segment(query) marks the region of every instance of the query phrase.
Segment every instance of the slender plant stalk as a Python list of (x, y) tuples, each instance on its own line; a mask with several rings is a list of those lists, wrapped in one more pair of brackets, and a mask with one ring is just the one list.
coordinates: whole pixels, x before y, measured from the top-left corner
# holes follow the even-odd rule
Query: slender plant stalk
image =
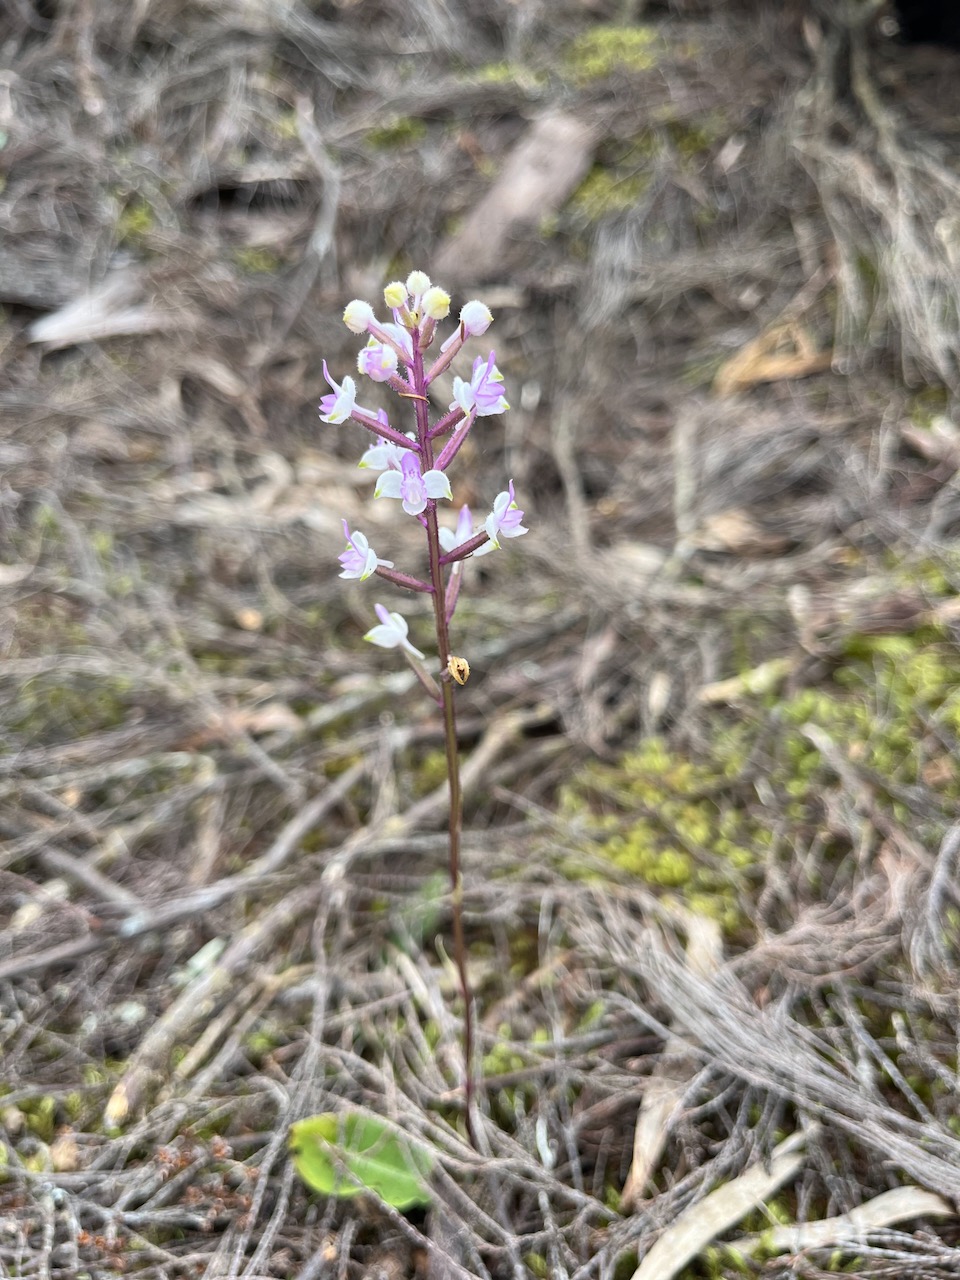
[[(463, 885), (460, 852), (463, 809), (453, 684), (447, 669), (450, 653), (444, 573), (440, 560), (441, 553), (436, 505), (435, 501), (428, 504), (425, 515), (436, 636), (441, 679), (441, 689), (449, 796), (449, 832), (448, 849), (454, 953), (464, 1007), (464, 1028), (465, 1098), (468, 1132), (475, 1145), (473, 1108), (475, 1092), (473, 1065), (474, 1039), (473, 1014), (473, 994), (469, 979), (463, 913)], [(429, 433), (428, 404), (422, 354), (419, 348), (418, 331), (413, 331), (414, 359), (412, 378), (416, 392), (415, 405), (418, 438), (427, 470), (433, 465), (433, 448)]]
[(390, 425), (386, 413), (357, 406), (355, 380), (347, 375), (339, 384), (322, 365), (332, 392), (320, 401), (320, 420), (333, 424), (350, 420), (377, 438), (360, 462), (381, 471), (373, 497), (400, 500), (406, 514), (418, 520), (426, 535), (430, 577), (425, 580), (395, 568), (392, 561), (379, 557), (364, 534), (343, 524), (347, 545), (340, 558), (343, 578), (363, 581), (376, 575), (400, 589), (429, 594), (433, 603), (439, 682), (424, 665), (425, 655), (409, 641), (407, 620), (378, 603), (373, 606), (379, 622), (363, 638), (383, 648), (401, 649), (426, 692), (442, 710), (449, 791), (449, 863), (454, 958), (464, 1005), (465, 1112), (470, 1140), (477, 1146), (474, 1063), (474, 1001), (470, 984), (464, 923), (461, 845), (463, 811), (454, 690), (469, 677), (469, 662), (450, 652), (449, 629), (462, 585), (465, 560), (499, 549), (502, 541), (527, 534), (511, 480), (478, 530), (467, 505), (461, 506), (455, 530), (438, 524), (438, 500), (453, 501), (453, 491), (446, 473), (476, 422), (509, 410), (494, 353), (474, 360), (469, 382), (458, 376), (453, 379), (454, 402), (431, 428), (429, 418), (429, 386), (451, 364), (467, 339), (484, 334), (494, 317), (480, 300), (468, 301), (461, 310), (459, 324), (442, 345), (430, 369), (425, 371), (424, 352), (437, 337), (437, 324), (449, 315), (450, 296), (417, 270), (405, 282), (393, 281), (384, 288), (384, 300), (393, 315), (392, 323), (381, 324), (371, 304), (356, 298), (344, 310), (344, 322), (353, 333), (370, 335), (357, 360), (359, 373), (388, 386), (415, 409), (416, 434), (408, 436)]

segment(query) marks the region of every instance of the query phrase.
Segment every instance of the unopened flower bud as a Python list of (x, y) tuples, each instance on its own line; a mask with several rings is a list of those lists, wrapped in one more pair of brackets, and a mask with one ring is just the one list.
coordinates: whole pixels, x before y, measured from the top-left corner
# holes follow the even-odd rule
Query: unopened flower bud
[(408, 297), (408, 291), (406, 286), (400, 281), (394, 281), (385, 286), (384, 291), (384, 297), (386, 305), (392, 310), (398, 309), (404, 306)]
[(427, 289), (422, 298), (422, 311), (425, 316), (435, 321), (444, 319), (450, 312), (450, 295), (440, 287), (434, 286)]
[(431, 283), (429, 278), (423, 271), (412, 271), (408, 277), (406, 283), (408, 292), (418, 298), (422, 296), (430, 287)]
[(479, 336), (486, 332), (493, 319), (492, 314), (485, 304), (477, 300), (471, 300), (461, 309), (459, 319), (466, 334), (470, 336)]
[(375, 313), (369, 303), (359, 299), (354, 299), (346, 307), (343, 314), (343, 320), (347, 328), (358, 335), (368, 331), (370, 325), (375, 322)]

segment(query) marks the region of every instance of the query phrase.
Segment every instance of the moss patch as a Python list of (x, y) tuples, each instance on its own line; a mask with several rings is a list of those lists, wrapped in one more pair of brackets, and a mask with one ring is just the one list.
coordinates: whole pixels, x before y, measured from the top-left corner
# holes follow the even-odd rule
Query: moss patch
[(404, 117), (369, 131), (366, 136), (367, 143), (376, 150), (392, 150), (413, 145), (421, 141), (426, 136), (426, 125), (422, 120), (410, 117)]
[[(706, 723), (706, 747), (695, 755), (660, 738), (648, 738), (614, 764), (589, 764), (566, 785), (560, 801), (563, 814), (593, 838), (595, 854), (698, 912), (716, 918), (728, 931), (747, 923), (763, 864), (775, 856), (773, 826), (784, 849), (805, 847), (816, 837), (820, 850), (810, 887), (815, 892), (842, 869), (853, 840), (827, 821), (831, 796), (846, 788), (863, 789), (874, 809), (914, 832), (926, 829), (935, 841), (960, 798), (960, 773), (953, 748), (960, 733), (960, 648), (929, 626), (909, 635), (852, 637), (837, 668), (817, 686), (782, 693), (746, 687), (738, 707), (715, 712)], [(593, 874), (571, 861), (569, 873), (580, 878)], [(861, 809), (852, 821), (869, 822), (869, 809)]]
[(625, 26), (612, 25), (593, 27), (575, 39), (565, 50), (563, 61), (565, 69), (572, 79), (581, 85), (606, 78), (617, 72), (645, 72), (657, 65), (663, 49), (663, 40), (654, 27), (647, 25)]
[[(734, 928), (742, 921), (741, 899), (748, 885), (747, 872), (770, 847), (771, 833), (736, 796), (732, 784), (745, 759), (741, 735), (730, 731), (718, 734), (715, 753), (699, 763), (670, 749), (662, 738), (649, 738), (615, 765), (589, 765), (563, 790), (560, 809), (568, 816), (585, 822), (596, 833), (598, 854), (620, 868), (682, 900), (691, 909), (717, 919), (725, 928)], [(584, 875), (582, 868), (571, 867), (574, 874)]]

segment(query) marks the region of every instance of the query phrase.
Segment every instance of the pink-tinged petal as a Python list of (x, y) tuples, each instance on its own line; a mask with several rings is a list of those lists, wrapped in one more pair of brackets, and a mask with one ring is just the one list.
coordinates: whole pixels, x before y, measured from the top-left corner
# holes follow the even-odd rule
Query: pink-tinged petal
[[(474, 536), (472, 515), (469, 506), (464, 504), (460, 509), (455, 530), (444, 528), (439, 528), (439, 536), (443, 553), (449, 554), (461, 546)], [(457, 574), (462, 570), (463, 560), (453, 563), (453, 573)], [(484, 543), (483, 547), (488, 548), (490, 543)]]
[(345, 376), (342, 384), (338, 384), (330, 375), (325, 360), (323, 366), (324, 377), (333, 389), (333, 394), (322, 397), (320, 404), (320, 417), (322, 421), (330, 423), (340, 423), (348, 419), (353, 411), (356, 400), (356, 385), (353, 377)]
[(372, 576), (379, 564), (389, 568), (393, 568), (393, 562), (378, 557), (364, 534), (358, 531), (351, 533), (346, 520), (342, 521), (348, 549), (338, 557), (342, 567), (341, 578), (363, 581)]
[(459, 511), (456, 529), (451, 529), (442, 527), (438, 530), (443, 553), (449, 553), (456, 549), (473, 536), (472, 518), (469, 506), (464, 504)]
[(357, 364), (359, 372), (369, 377), (375, 382), (381, 383), (386, 382), (397, 373), (399, 363), (397, 353), (388, 345), (371, 339), (366, 347), (359, 352)]
[(461, 508), (458, 517), (456, 529), (456, 545), (461, 545), (469, 539), (473, 534), (472, 514), (468, 505), (464, 504)]
[(421, 472), (419, 459), (411, 453), (401, 461), (401, 471), (400, 494), (404, 511), (411, 515), (418, 515), (425, 509), (427, 496)]
[(454, 379), (454, 402), (449, 406), (451, 410), (458, 407), (466, 414), (473, 408), (478, 416), (488, 416), (501, 413), (510, 407), (502, 392), (502, 376), (495, 364), (495, 352), (491, 351), (487, 360), (477, 357), (474, 362), (469, 384), (458, 378)]
[[(507, 490), (498, 494), (494, 502), (492, 511), (483, 524), (490, 540), (486, 545), (499, 550), (499, 537), (510, 538), (521, 536), (529, 531), (521, 524), (524, 512), (518, 508), (514, 498), (514, 487), (511, 479)], [(482, 549), (474, 554), (481, 554)]]

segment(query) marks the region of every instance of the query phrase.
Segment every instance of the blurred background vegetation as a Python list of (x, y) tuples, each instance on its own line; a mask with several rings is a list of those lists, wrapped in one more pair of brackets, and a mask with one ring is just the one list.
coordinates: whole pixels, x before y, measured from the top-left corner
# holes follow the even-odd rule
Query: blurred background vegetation
[[(508, 1276), (956, 1275), (958, 1252), (957, 926), (960, 505), (960, 252), (957, 40), (947, 6), (611, 0), (12, 0), (0, 15), (0, 823), (1, 1269), (8, 1276)], [(470, 568), (454, 640), (473, 670), (461, 699), (466, 792), (466, 907), (481, 1030), (485, 1149), (465, 1142), (457, 990), (444, 945), (444, 764), (439, 725), (398, 663), (362, 645), (378, 590), (336, 580), (344, 516), (401, 566), (416, 570), (419, 539), (374, 505), (356, 434), (317, 422), (323, 358), (339, 380), (356, 359), (341, 309), (415, 268), (495, 311), (492, 338), (513, 409), (472, 433), (454, 499), (484, 509), (511, 475), (532, 535)], [(350, 1103), (390, 1117), (437, 1151), (436, 1202), (427, 1213), (309, 1195), (285, 1157), (288, 1124)], [(426, 615), (404, 601), (415, 635)]]

